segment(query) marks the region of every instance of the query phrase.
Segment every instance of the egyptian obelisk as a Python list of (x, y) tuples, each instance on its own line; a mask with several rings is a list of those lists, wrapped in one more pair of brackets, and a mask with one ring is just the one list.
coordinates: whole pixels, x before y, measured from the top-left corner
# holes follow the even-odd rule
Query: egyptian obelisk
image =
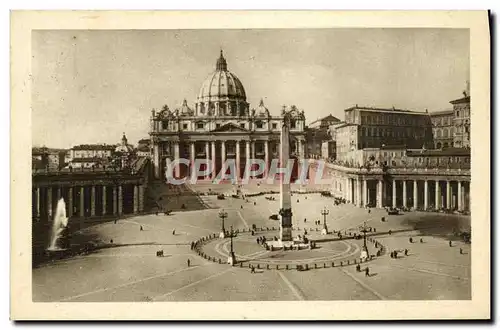
[[(291, 176), (287, 174), (281, 174), (280, 191), (280, 238), (281, 242), (292, 242), (292, 217), (291, 194), (290, 180), (288, 178)], [(280, 143), (280, 168), (287, 168), (288, 163), (290, 156), (290, 142), (289, 137), (290, 131), (290, 114), (285, 113), (281, 130)]]

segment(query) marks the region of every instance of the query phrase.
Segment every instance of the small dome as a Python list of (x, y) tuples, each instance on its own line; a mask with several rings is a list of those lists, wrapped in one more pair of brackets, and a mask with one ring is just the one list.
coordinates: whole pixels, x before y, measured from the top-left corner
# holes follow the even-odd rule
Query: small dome
[(236, 75), (227, 70), (227, 64), (226, 60), (223, 56), (222, 49), (221, 53), (216, 63), (216, 70), (211, 74), (207, 78), (203, 83), (198, 96), (198, 101), (216, 101), (221, 98), (224, 99), (229, 98), (235, 100), (241, 100), (246, 101), (246, 94), (243, 85)]
[(263, 100), (264, 99), (261, 99), (258, 107), (256, 108), (255, 115), (259, 117), (268, 117), (269, 115), (269, 111), (265, 106)]
[(181, 107), (177, 109), (178, 112), (180, 116), (192, 116), (194, 115), (194, 111), (188, 105), (186, 99), (184, 99), (182, 104)]
[(115, 152), (120, 153), (129, 153), (133, 152), (133, 146), (128, 144), (128, 141), (125, 135), (125, 133), (123, 133), (122, 139), (120, 144), (115, 148)]

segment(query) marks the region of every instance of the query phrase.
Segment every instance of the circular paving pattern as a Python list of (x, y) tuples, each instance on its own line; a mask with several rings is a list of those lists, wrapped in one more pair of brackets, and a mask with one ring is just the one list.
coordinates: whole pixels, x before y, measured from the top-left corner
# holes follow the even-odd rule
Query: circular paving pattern
[[(287, 269), (297, 269), (298, 265), (308, 268), (321, 268), (334, 267), (362, 263), (360, 259), (363, 243), (363, 239), (358, 240), (349, 238), (340, 240), (332, 235), (317, 241), (312, 239), (316, 247), (312, 249), (303, 247), (299, 250), (266, 250), (262, 245), (257, 243), (257, 239), (264, 236), (268, 242), (279, 236), (279, 231), (271, 229), (256, 232), (253, 236), (247, 231), (237, 233), (233, 239), (233, 247), (237, 262), (236, 267), (247, 267)], [(216, 233), (198, 240), (194, 248), (199, 255), (210, 261), (223, 264), (227, 262), (230, 252), (231, 238), (220, 239)], [(379, 249), (382, 255), (385, 248), (373, 238), (367, 238), (367, 246), (373, 259)]]

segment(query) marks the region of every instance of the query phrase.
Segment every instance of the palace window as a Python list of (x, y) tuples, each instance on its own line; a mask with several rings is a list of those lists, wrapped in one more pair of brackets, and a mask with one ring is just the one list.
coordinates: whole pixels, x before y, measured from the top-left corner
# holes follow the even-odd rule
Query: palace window
[(256, 125), (256, 127), (260, 129), (263, 128), (263, 123), (261, 122), (257, 122)]
[(240, 127), (243, 128), (245, 128), (245, 124), (244, 123), (240, 123)]
[(197, 129), (203, 129), (204, 127), (204, 123), (197, 123)]
[(162, 129), (168, 129), (168, 121), (162, 121)]
[(188, 124), (184, 123), (183, 125), (183, 129), (188, 129)]
[(273, 129), (276, 129), (277, 127), (277, 123), (273, 123), (272, 126)]
[(296, 122), (297, 121), (293, 120), (291, 122), (290, 128), (291, 126), (291, 129), (295, 129), (296, 127)]
[(216, 123), (216, 128), (220, 128), (221, 126), (221, 124), (220, 123)]

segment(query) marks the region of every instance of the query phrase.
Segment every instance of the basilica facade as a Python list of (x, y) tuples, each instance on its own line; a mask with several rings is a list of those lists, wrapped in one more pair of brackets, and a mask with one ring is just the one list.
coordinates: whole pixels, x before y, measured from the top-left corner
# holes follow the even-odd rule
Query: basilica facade
[(271, 160), (279, 157), (279, 141), (284, 114), (288, 112), (291, 116), (290, 132), (292, 156), (303, 160), (305, 154), (305, 121), (304, 110), (300, 111), (296, 106), (283, 106), (278, 115), (272, 115), (262, 99), (255, 109), (248, 103), (244, 86), (235, 74), (229, 71), (222, 50), (216, 62), (215, 69), (202, 84), (194, 107), (190, 107), (185, 99), (180, 107), (172, 110), (166, 105), (159, 111), (152, 109), (150, 121), (150, 134), (155, 179), (164, 179), (167, 168), (176, 159), (190, 159), (189, 165), (175, 163), (172, 169), (174, 176), (178, 178), (193, 175), (195, 159), (205, 159), (214, 171), (209, 175), (198, 179), (213, 179), (220, 171), (224, 163), (230, 159), (234, 160), (238, 177), (244, 177), (247, 162), (251, 159), (261, 159), (269, 167)]

